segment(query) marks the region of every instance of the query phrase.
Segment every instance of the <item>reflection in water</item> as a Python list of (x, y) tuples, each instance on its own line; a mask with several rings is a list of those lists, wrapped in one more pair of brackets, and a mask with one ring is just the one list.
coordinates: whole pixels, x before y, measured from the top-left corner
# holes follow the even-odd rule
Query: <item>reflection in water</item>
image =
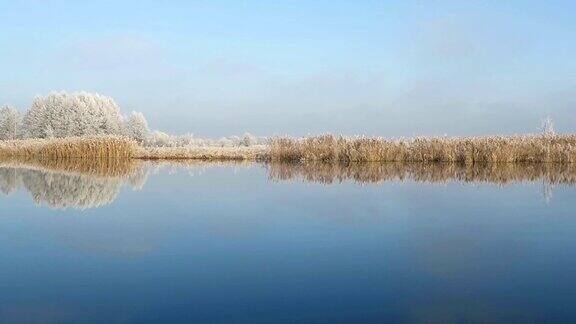
[(6, 195), (13, 193), (18, 187), (20, 183), (20, 177), (16, 169), (6, 168), (0, 168), (0, 192)]
[(130, 160), (104, 160), (100, 161), (88, 160), (62, 160), (58, 161), (39, 161), (24, 163), (4, 162), (0, 168), (0, 191), (7, 195), (12, 193), (21, 187), (31, 194), (36, 204), (58, 209), (74, 208), (79, 209), (95, 208), (110, 204), (116, 199), (122, 184), (127, 183), (136, 189), (142, 188), (146, 182), (147, 172), (141, 166)]
[[(96, 208), (110, 204), (116, 199), (124, 183), (136, 190), (142, 189), (145, 185), (150, 172), (155, 173), (161, 168), (169, 167), (169, 172), (184, 168), (192, 175), (200, 173), (206, 168), (223, 164), (228, 165), (245, 166), (254, 164), (233, 162), (228, 163), (216, 162), (183, 161), (145, 162), (134, 160), (109, 160), (99, 161), (78, 159), (80, 160), (36, 161), (17, 162), (11, 161), (0, 162), (0, 193), (8, 195), (22, 187), (29, 192), (37, 204), (59, 209), (73, 208), (78, 209)], [(549, 201), (552, 196), (552, 187), (557, 184), (576, 185), (576, 167), (572, 164), (497, 164), (481, 165), (437, 164), (367, 163), (343, 165), (316, 163), (296, 164), (272, 163), (266, 165), (269, 179), (275, 181), (299, 180), (329, 184), (353, 181), (360, 183), (378, 183), (386, 181), (393, 181), (397, 182), (410, 181), (433, 183), (457, 182), (506, 184), (520, 182), (542, 182), (544, 200)]]
[(27, 170), (23, 172), (18, 172), (21, 176), (23, 185), (28, 192), (33, 196), (34, 201), (38, 204), (45, 204), (54, 208), (62, 208), (73, 207), (81, 209), (100, 207), (112, 203), (115, 199), (119, 192), (123, 179), (117, 178), (101, 178), (79, 175), (60, 174), (33, 170)]
[(572, 185), (576, 184), (576, 164), (517, 164), (509, 163), (478, 165), (472, 165), (437, 163), (432, 164), (420, 163), (407, 164), (403, 163), (362, 163), (345, 165), (316, 163), (294, 164), (278, 164), (274, 163), (269, 165), (269, 178), (274, 181), (283, 181), (296, 179), (327, 184), (337, 183), (350, 180), (360, 183), (377, 183), (387, 181), (410, 181), (434, 183), (441, 183), (453, 181), (458, 182), (470, 182), (504, 184), (519, 182), (542, 182), (547, 185), (564, 184)]
[[(36, 204), (56, 209), (63, 209), (72, 208), (80, 210), (101, 207), (110, 204), (116, 200), (121, 188), (125, 184), (129, 185), (133, 190), (140, 190), (145, 186), (150, 172), (155, 173), (164, 168), (168, 168), (169, 174), (183, 168), (189, 171), (190, 175), (201, 173), (205, 168), (225, 164), (221, 162), (212, 163), (193, 161), (159, 161), (155, 162), (123, 159), (99, 160), (73, 159), (64, 160), (0, 161), (0, 192), (5, 195), (9, 195), (21, 188), (29, 192)], [(247, 165), (246, 163), (232, 162), (225, 165)]]
[[(0, 196), (0, 245), (4, 257), (2, 289), (4, 298), (0, 299), (0, 322), (85, 322), (88, 317), (93, 323), (138, 322), (274, 322), (290, 321), (397, 322), (500, 322), (573, 321), (576, 280), (566, 269), (574, 268), (573, 252), (576, 245), (573, 188), (558, 188), (554, 204), (546, 206), (532, 198), (540, 184), (564, 183), (572, 185), (570, 169), (551, 167), (469, 168), (446, 165), (360, 165), (343, 167), (215, 163), (186, 163), (115, 162), (97, 167), (97, 172), (60, 162), (49, 169), (40, 165), (11, 164), (0, 168), (0, 188), (5, 192), (18, 191), (9, 199)], [(86, 208), (117, 200), (112, 206), (83, 212), (63, 212), (31, 207), (26, 189), (44, 206)], [(275, 174), (299, 181), (307, 176), (332, 181), (333, 185), (267, 182)], [(428, 185), (408, 179), (424, 181), (490, 181), (494, 183), (515, 183), (504, 188), (498, 185)], [(143, 192), (128, 194), (129, 186), (145, 187)], [(391, 180), (377, 185), (357, 185), (352, 181), (376, 182)], [(527, 186), (514, 185), (519, 181), (533, 181)]]

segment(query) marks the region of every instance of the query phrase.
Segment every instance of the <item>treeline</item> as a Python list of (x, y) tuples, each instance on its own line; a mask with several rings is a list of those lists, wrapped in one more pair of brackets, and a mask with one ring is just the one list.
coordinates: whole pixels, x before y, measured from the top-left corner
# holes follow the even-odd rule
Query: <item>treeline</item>
[(23, 114), (12, 106), (5, 106), (0, 109), (0, 140), (59, 138), (85, 136), (110, 135), (126, 136), (145, 146), (174, 147), (197, 146), (248, 146), (265, 143), (265, 138), (258, 138), (247, 133), (241, 137), (235, 136), (216, 140), (195, 138), (191, 134), (181, 135), (171, 135), (158, 131), (151, 131), (143, 114), (138, 112), (133, 112), (127, 116), (123, 116), (117, 104), (112, 98), (98, 94), (83, 92), (69, 94), (65, 92), (56, 92), (43, 96), (39, 96), (35, 98), (30, 108)]

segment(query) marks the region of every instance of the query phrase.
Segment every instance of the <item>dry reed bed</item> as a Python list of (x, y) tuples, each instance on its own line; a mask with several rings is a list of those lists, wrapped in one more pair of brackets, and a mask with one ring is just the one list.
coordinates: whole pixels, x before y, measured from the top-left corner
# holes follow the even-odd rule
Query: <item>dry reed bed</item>
[(76, 158), (89, 159), (124, 159), (133, 157), (138, 147), (134, 141), (125, 138), (113, 136), (91, 136), (89, 137), (77, 137), (46, 139), (35, 139), (4, 141), (0, 141), (0, 158), (28, 158), (52, 160)]
[(136, 152), (134, 157), (139, 159), (156, 160), (207, 160), (214, 161), (237, 160), (249, 160), (256, 161), (268, 159), (267, 152), (267, 148), (264, 144), (246, 147), (140, 147)]
[(100, 136), (98, 137), (83, 137), (56, 139), (0, 141), (0, 166), (9, 167), (21, 167), (43, 171), (63, 172), (69, 174), (74, 174), (104, 177), (128, 177), (136, 171), (137, 167), (135, 163), (131, 158), (137, 146), (135, 142), (124, 138), (109, 136)]
[(450, 138), (442, 137), (435, 138), (425, 137), (391, 140), (380, 138), (367, 138), (363, 137), (347, 138), (330, 135), (324, 135), (315, 137), (303, 138), (275, 138), (270, 140), (268, 154), (271, 161), (295, 162), (316, 161), (330, 163), (370, 162), (451, 162), (467, 164), (482, 163), (511, 163), (515, 162), (548, 163), (576, 163), (576, 135), (551, 135), (498, 136)]
[(91, 159), (135, 159), (198, 160), (249, 160), (281, 162), (307, 162), (314, 161), (326, 163), (383, 162), (450, 162), (466, 164), (485, 163), (527, 163), (576, 163), (576, 135), (540, 135), (452, 138), (416, 138), (392, 140), (377, 138), (348, 138), (325, 135), (300, 139), (290, 138), (275, 138), (270, 140), (269, 144), (245, 147), (171, 147), (167, 148), (141, 147), (131, 140), (114, 136), (80, 137), (57, 139), (0, 141), (0, 159), (8, 158), (57, 160), (74, 158)]
[(271, 180), (277, 181), (300, 180), (327, 184), (351, 181), (362, 183), (378, 183), (388, 181), (412, 181), (430, 183), (463, 182), (468, 183), (491, 183), (503, 185), (508, 183), (529, 182), (537, 182), (541, 181), (547, 184), (555, 184), (576, 185), (576, 164), (566, 163), (500, 163), (478, 164), (438, 163), (385, 163), (373, 162), (367, 163), (333, 164), (317, 162), (309, 163), (269, 163), (268, 168), (268, 175)]

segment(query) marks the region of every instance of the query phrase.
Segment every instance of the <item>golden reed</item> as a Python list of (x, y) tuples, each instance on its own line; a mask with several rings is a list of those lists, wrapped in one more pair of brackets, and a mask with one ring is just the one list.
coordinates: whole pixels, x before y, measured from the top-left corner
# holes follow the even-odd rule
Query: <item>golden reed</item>
[(520, 162), (541, 163), (571, 163), (576, 162), (576, 135), (535, 135), (513, 136), (457, 137), (453, 138), (437, 137), (421, 137), (405, 139), (391, 140), (380, 138), (367, 138), (363, 137), (351, 138), (339, 137), (331, 135), (302, 138), (275, 138), (270, 140), (268, 151), (268, 156), (270, 161), (295, 162), (316, 161), (329, 163), (372, 162), (451, 162), (467, 164), (482, 163)]
[(35, 139), (4, 141), (0, 141), (0, 158), (36, 158), (51, 159), (74, 158), (96, 159), (113, 158), (130, 158), (134, 156), (138, 145), (133, 141), (125, 138), (113, 136), (87, 136), (85, 137), (77, 137), (46, 139)]
[(45, 139), (0, 141), (0, 166), (7, 167), (21, 167), (86, 175), (105, 177), (125, 177), (133, 173), (137, 168), (135, 161), (131, 159), (137, 149), (137, 144), (130, 140), (113, 136), (97, 136), (95, 137), (77, 137), (54, 139)]
[(133, 141), (126, 138), (111, 136), (77, 137), (54, 139), (0, 141), (0, 159), (12, 158), (25, 159), (44, 159), (53, 160), (74, 158), (93, 159), (163, 159), (232, 160), (253, 160), (279, 162), (308, 162), (312, 161), (327, 163), (384, 162), (450, 162), (466, 164), (491, 163), (576, 163), (576, 135), (545, 135), (499, 136), (451, 138), (439, 137), (422, 137), (392, 140), (388, 139), (359, 137), (351, 138), (324, 135), (305, 138), (272, 138), (268, 144), (246, 147), (184, 147), (166, 148), (140, 147)]

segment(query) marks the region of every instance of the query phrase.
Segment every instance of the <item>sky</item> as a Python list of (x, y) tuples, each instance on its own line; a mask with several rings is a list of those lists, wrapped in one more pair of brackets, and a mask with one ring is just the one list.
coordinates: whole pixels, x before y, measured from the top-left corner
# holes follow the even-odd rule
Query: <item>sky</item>
[(106, 1), (0, 0), (0, 104), (10, 104), (24, 111), (36, 96), (56, 91), (90, 91), (113, 97), (124, 112), (139, 111), (146, 115), (151, 128), (173, 133), (191, 133), (200, 137), (216, 137), (242, 134), (299, 136), (329, 132), (338, 134), (388, 136), (512, 134), (538, 131), (541, 120), (550, 115), (559, 132), (576, 132), (576, 2), (571, 0), (532, 1), (528, 0), (484, 1), (400, 0), (380, 1), (304, 0)]

